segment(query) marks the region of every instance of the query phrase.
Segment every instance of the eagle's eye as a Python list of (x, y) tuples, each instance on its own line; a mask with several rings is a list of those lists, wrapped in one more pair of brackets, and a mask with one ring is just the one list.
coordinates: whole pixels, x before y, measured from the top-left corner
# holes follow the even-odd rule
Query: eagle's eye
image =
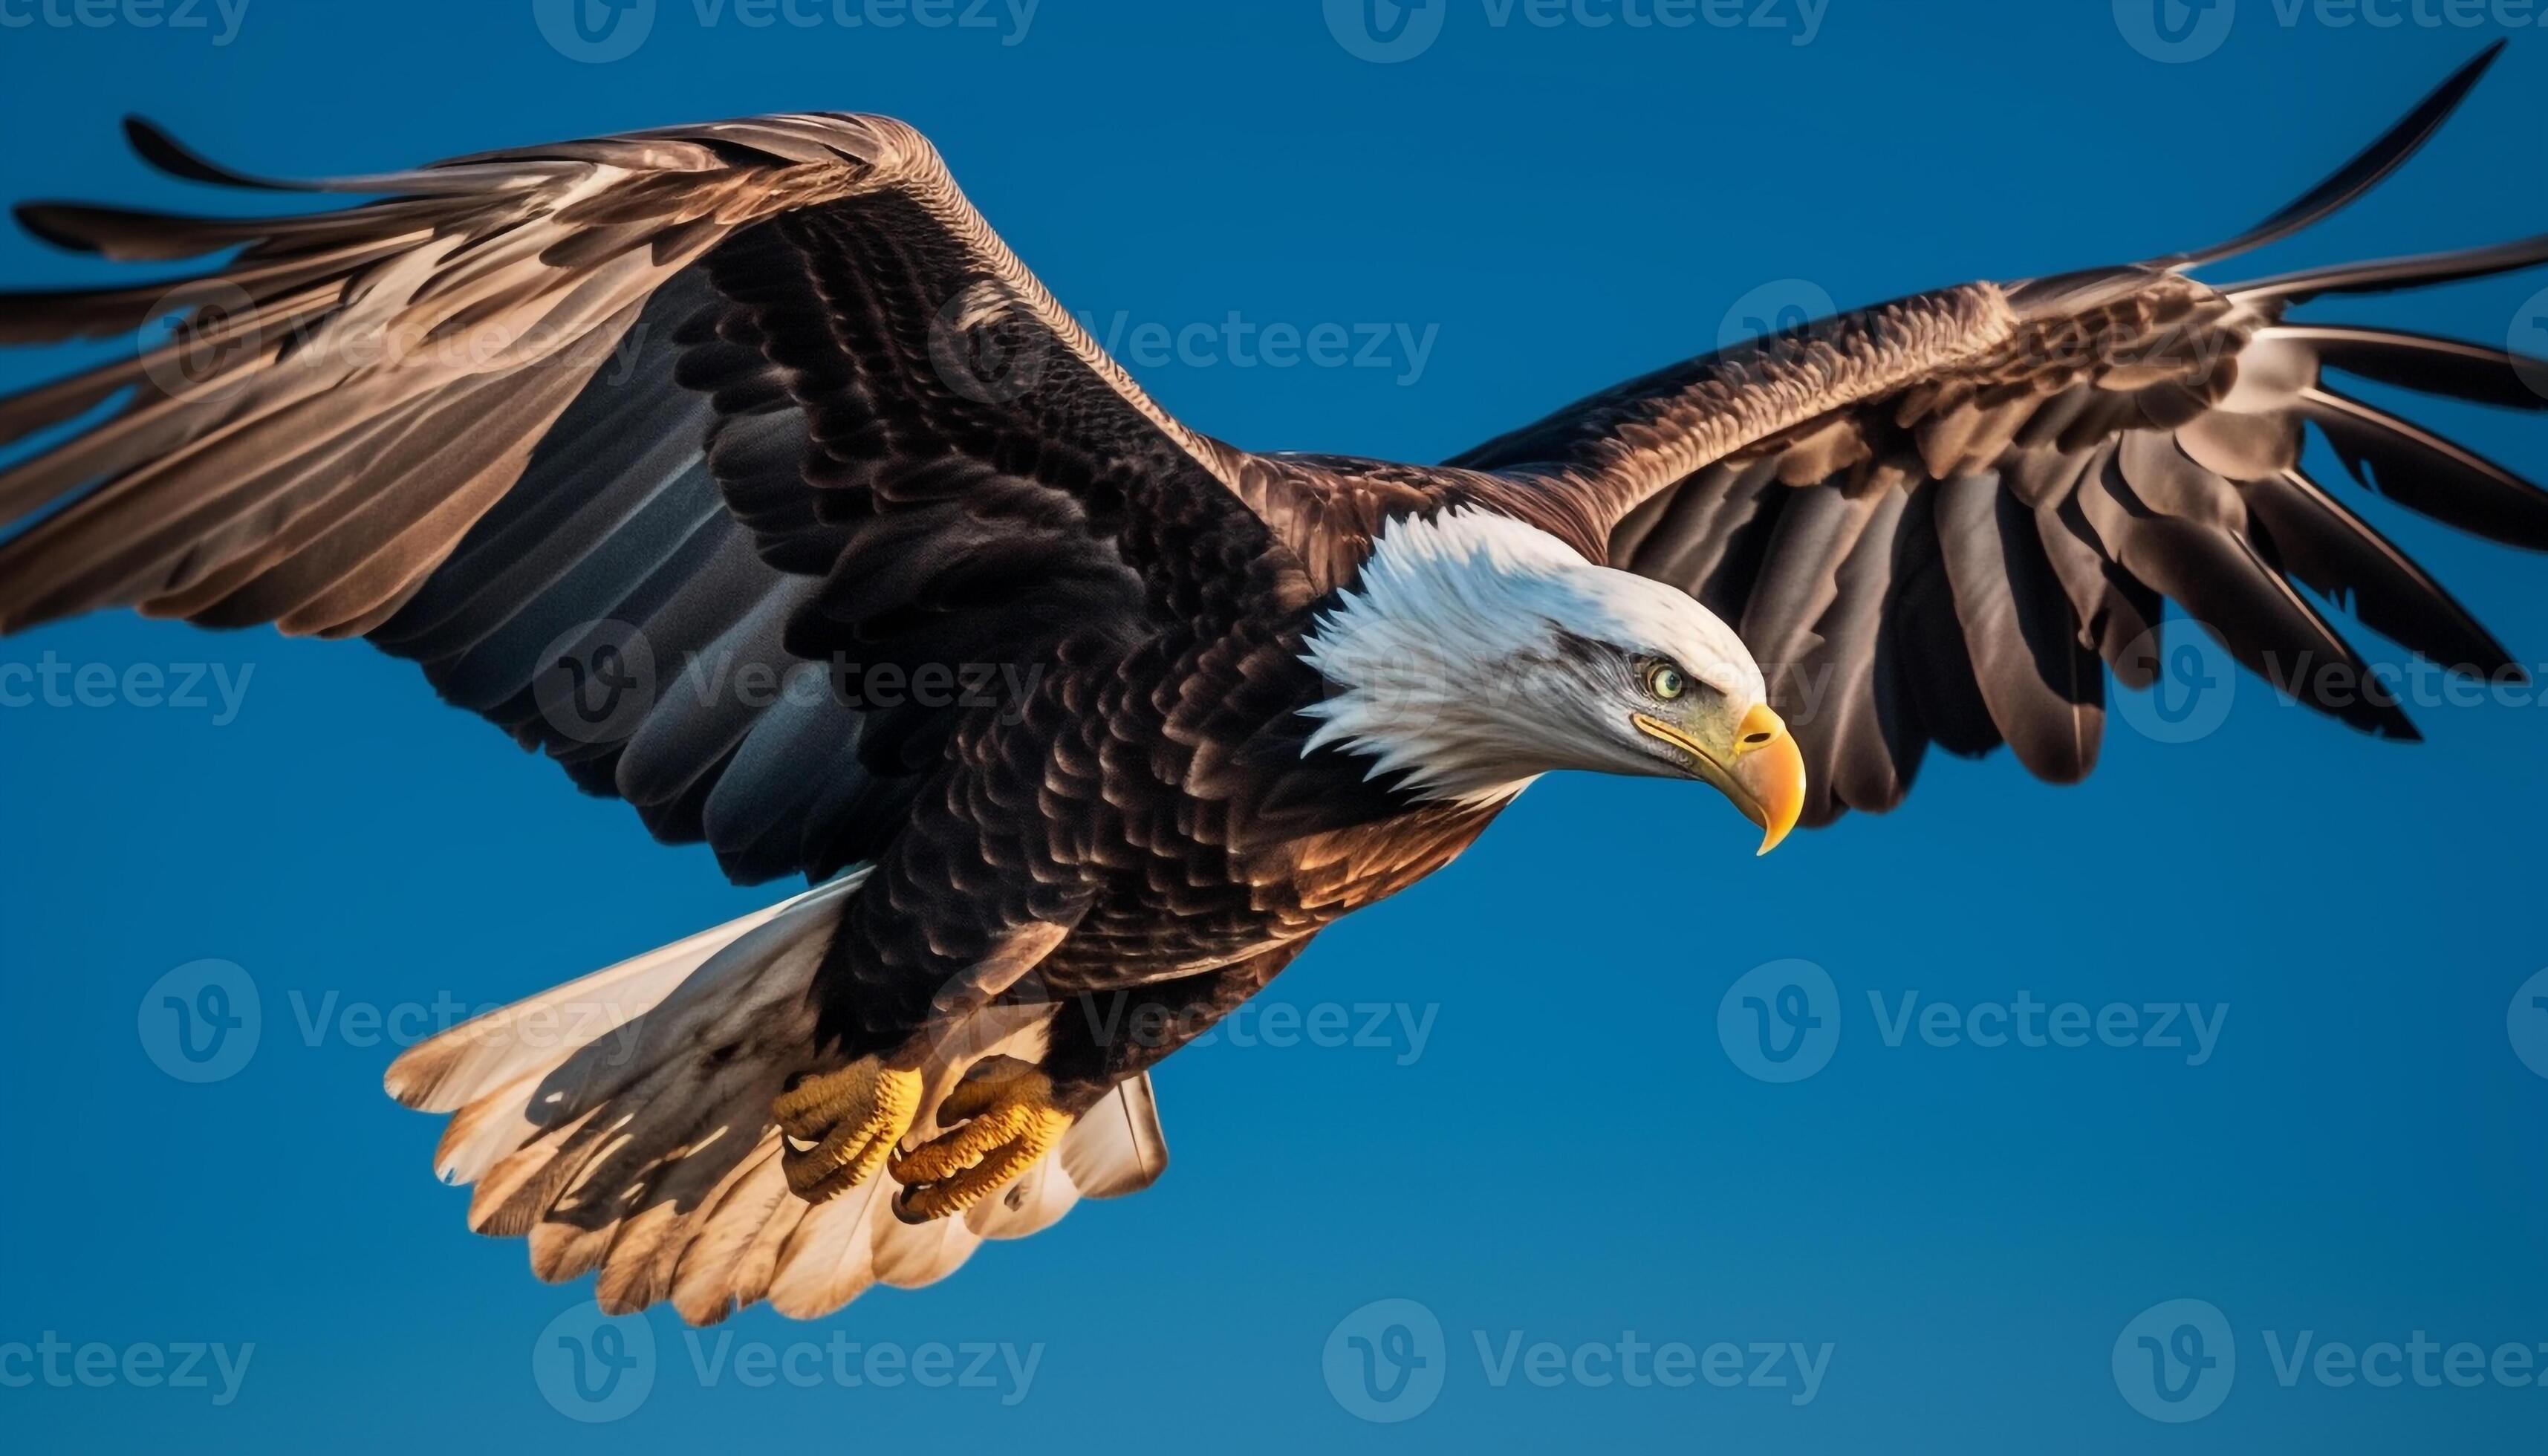
[(1647, 668), (1644, 680), (1647, 690), (1658, 699), (1669, 701), (1682, 697), (1687, 689), (1688, 681), (1683, 672), (1669, 663), (1656, 663)]

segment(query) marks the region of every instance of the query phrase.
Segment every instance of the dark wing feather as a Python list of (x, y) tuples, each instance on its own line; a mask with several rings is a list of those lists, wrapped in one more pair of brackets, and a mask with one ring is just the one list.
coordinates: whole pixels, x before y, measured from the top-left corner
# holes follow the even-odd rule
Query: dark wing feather
[(1913, 696), (1899, 626), (1890, 619), (1899, 528), (1911, 496), (1895, 489), (1880, 493), (1837, 576), (1834, 599), (1817, 624), (1817, 640), (1800, 662), (1796, 682), (1777, 684), (1779, 698), (1798, 708), (1794, 729), (1807, 762), (1808, 814), (1815, 823), (1826, 822), (1847, 805), (1883, 812), (1901, 801), (1930, 741)]
[(2351, 612), (2366, 625), (2437, 663), (2493, 663), (2517, 682), (2525, 676), (2504, 647), (2402, 550), (2296, 468), (2246, 483), (2242, 490), (2255, 533), (2289, 575)]
[(1956, 476), (1935, 487), (1935, 529), (1975, 682), (1993, 720), (2027, 769), (2049, 781), (2068, 782), (2084, 777), (2095, 766), (2103, 728), (2103, 668), (2081, 642), (2041, 541), (2034, 513), (2003, 488), (1996, 474)]
[(2250, 229), (2223, 243), (2164, 260), (2170, 266), (2186, 266), (2219, 261), (2286, 238), (2328, 217), (2371, 190), (2413, 155), (2449, 118), (2500, 55), (2505, 43), (2499, 39), (2469, 60), (2381, 136), (2316, 187)]
[(2474, 533), (2534, 550), (2548, 549), (2548, 494), (2503, 467), (2416, 425), (2329, 390), (2303, 390), (2299, 410), (2323, 432), (2356, 481), (2418, 512)]
[(2320, 383), (2325, 369), (2448, 398), (2538, 412), (2548, 365), (2491, 347), (2382, 329), (2287, 320), (2291, 307), (2318, 296), (2427, 286), (2548, 262), (2548, 238), (2210, 287), (2183, 270), (2281, 239), (2348, 205), (2405, 162), (2443, 123), (2495, 55), (2491, 47), (2321, 185), (2229, 243), (2143, 264), (1921, 296), (1707, 356), (1621, 385), (1454, 459), (1539, 493), (1532, 517), (1606, 544), (1611, 563), (1684, 587), (1742, 631), (1808, 757), (1810, 822), (1899, 802), (1930, 743), (1967, 755), (2007, 742), (2040, 777), (2069, 782), (2095, 768), (2108, 671), (2130, 688), (2153, 682), (2164, 601), (2173, 600), (2247, 666), (2299, 700), (2368, 733), (2411, 739), (2415, 730), (2304, 587), (2463, 677), (2519, 677), (2505, 650), (2413, 562), (2300, 472), (2305, 429), (2315, 424), (2363, 484), (2412, 510), (2507, 544), (2548, 550), (2548, 496), (2506, 468)]
[[(47, 202), (18, 210), (38, 236), (120, 261), (230, 256), (192, 280), (0, 296), (0, 342), (55, 342), (179, 318), (176, 337), (0, 404), (0, 445), (111, 409), (0, 473), (0, 620), (9, 631), (99, 607), (370, 640), (421, 665), (436, 690), (558, 760), (585, 789), (626, 797), (661, 838), (707, 841), (738, 879), (826, 873), (880, 847), (962, 710), (954, 692), (915, 693), (915, 669), (1033, 665), (1072, 634), (1129, 636), (1146, 621), (1236, 609), (1246, 563), (1283, 552), (1240, 494), (1243, 457), (1186, 430), (1138, 391), (987, 230), (916, 132), (881, 118), (800, 115), (469, 156), (398, 174), (308, 184), (270, 182), (218, 167), (136, 122), (136, 148), (163, 171), (231, 188), (385, 195), (340, 211), (226, 221)], [(1244, 489), (1278, 510), (1295, 484), (1257, 472)], [(890, 668), (903, 685), (892, 701), (846, 677)]]
[(1897, 633), (1905, 684), (1925, 731), (1941, 747), (1959, 756), (1976, 757), (1999, 745), (2004, 738), (1982, 693), (1956, 610), (1940, 544), (1935, 491), (1913, 493), (1895, 541), (1896, 577), (1887, 622)]
[(2548, 362), (2470, 342), (2384, 329), (2288, 323), (2273, 329), (2270, 336), (2297, 341), (2319, 360), (2320, 365), (2397, 387), (2497, 407), (2535, 412), (2548, 410)]

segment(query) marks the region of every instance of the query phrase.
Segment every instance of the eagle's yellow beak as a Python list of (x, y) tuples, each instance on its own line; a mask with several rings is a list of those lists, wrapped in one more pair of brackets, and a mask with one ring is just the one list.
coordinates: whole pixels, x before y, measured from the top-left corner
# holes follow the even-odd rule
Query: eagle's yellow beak
[(1806, 777), (1802, 756), (1781, 718), (1766, 704), (1755, 704), (1743, 717), (1727, 745), (1711, 747), (1678, 726), (1640, 712), (1632, 715), (1633, 724), (1642, 732), (1687, 753), (1694, 773), (1721, 791), (1766, 834), (1758, 853), (1764, 856), (1776, 847), (1794, 827), (1803, 807)]
[(1765, 703), (1753, 706), (1740, 725), (1731, 776), (1744, 793), (1732, 795), (1736, 805), (1766, 831), (1758, 855), (1766, 855), (1785, 838), (1799, 818), (1804, 803), (1806, 774), (1801, 753), (1780, 717)]

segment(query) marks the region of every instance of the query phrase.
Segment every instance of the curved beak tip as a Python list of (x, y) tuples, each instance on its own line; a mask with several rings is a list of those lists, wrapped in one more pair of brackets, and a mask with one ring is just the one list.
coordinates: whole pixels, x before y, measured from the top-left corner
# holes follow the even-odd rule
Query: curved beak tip
[(1742, 723), (1741, 751), (1730, 775), (1747, 791), (1765, 836), (1757, 855), (1766, 856), (1785, 839), (1800, 817), (1805, 798), (1806, 774), (1801, 753), (1781, 719), (1765, 704), (1753, 707)]
[(1684, 729), (1642, 713), (1631, 715), (1637, 729), (1681, 751), (1694, 775), (1712, 784), (1765, 834), (1756, 855), (1766, 855), (1784, 840), (1800, 818), (1805, 798), (1806, 774), (1801, 752), (1782, 720), (1764, 703), (1747, 711), (1730, 751), (1712, 751)]

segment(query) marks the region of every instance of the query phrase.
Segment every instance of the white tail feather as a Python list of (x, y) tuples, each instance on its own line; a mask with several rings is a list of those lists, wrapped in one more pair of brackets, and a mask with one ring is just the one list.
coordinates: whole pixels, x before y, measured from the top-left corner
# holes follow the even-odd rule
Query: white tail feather
[[(950, 1275), (984, 1238), (1017, 1238), (1051, 1226), (1082, 1197), (1116, 1197), (1148, 1186), (1164, 1167), (1165, 1149), (1147, 1077), (1125, 1083), (1004, 1193), (960, 1217), (907, 1226), (890, 1213), (890, 1181), (882, 1178), (813, 1207), (786, 1192), (768, 1107), (814, 1042), (812, 980), (843, 907), (864, 876), (854, 875), (474, 1019), (411, 1048), (388, 1069), (386, 1087), (405, 1106), (453, 1115), (436, 1153), (436, 1172), (448, 1182), (476, 1184), (468, 1222), (482, 1233), (528, 1236), (534, 1273), (555, 1282), (597, 1269), (596, 1300), (615, 1313), (669, 1300), (686, 1321), (705, 1324), (764, 1298), (793, 1319), (828, 1315), (877, 1283), (912, 1288)], [(1004, 1007), (979, 1017), (929, 1067), (929, 1098), (913, 1137), (936, 1131), (936, 1102), (982, 1056), (1035, 1052), (1049, 1012)]]

